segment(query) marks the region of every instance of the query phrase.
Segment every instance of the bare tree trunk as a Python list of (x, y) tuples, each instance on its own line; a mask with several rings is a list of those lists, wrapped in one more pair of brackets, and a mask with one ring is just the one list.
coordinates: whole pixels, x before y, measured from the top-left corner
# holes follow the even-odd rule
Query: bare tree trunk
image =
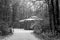
[(49, 0), (49, 5), (48, 3), (49, 11), (50, 23), (51, 31), (53, 27), (54, 30), (54, 28), (53, 17), (52, 13), (53, 14), (54, 13), (54, 9), (52, 0)]
[(55, 27), (57, 27), (59, 23), (59, 18), (58, 20), (59, 16), (59, 9), (58, 4), (58, 0), (49, 0), (49, 9), (50, 21), (50, 26), (52, 30), (53, 33), (55, 31)]
[(57, 31), (59, 28), (59, 5), (58, 0), (54, 0), (54, 14), (52, 15), (55, 15), (55, 20), (54, 18), (55, 22), (54, 20), (55, 23), (55, 27)]

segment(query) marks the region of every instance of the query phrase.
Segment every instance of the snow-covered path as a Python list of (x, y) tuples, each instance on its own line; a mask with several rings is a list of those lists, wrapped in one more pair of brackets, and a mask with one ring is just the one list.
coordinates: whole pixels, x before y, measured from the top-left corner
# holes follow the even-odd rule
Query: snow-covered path
[(0, 39), (1, 40), (39, 40), (39, 39), (35, 37), (32, 33), (33, 33), (33, 30), (29, 30), (19, 29), (14, 29), (14, 34), (10, 36), (3, 38), (5, 39)]

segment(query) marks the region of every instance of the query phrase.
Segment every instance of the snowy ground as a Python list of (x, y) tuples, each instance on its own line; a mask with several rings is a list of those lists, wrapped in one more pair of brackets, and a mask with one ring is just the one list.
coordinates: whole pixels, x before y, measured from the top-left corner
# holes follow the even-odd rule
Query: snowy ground
[(33, 30), (29, 30), (19, 29), (14, 29), (14, 34), (6, 37), (0, 37), (0, 40), (40, 40), (33, 35)]

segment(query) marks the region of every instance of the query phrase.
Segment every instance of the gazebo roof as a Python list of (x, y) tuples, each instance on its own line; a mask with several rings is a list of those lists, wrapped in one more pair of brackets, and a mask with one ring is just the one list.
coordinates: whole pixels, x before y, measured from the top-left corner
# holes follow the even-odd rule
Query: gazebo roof
[(43, 20), (43, 19), (36, 16), (32, 16), (26, 19), (20, 20), (18, 21), (20, 22), (28, 21), (37, 20)]

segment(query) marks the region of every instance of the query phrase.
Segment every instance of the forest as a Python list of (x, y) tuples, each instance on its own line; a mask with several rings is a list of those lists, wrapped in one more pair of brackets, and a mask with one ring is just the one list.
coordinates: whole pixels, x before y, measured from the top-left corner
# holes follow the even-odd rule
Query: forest
[[(30, 0), (0, 0), (0, 35), (6, 35), (12, 33), (12, 29), (10, 28), (20, 28), (21, 25), (23, 27), (19, 21), (19, 20), (26, 19), (32, 16), (38, 16), (36, 17), (41, 18), (45, 21), (42, 22), (41, 20), (41, 23), (38, 23), (32, 26), (36, 27), (33, 29), (36, 34), (42, 34), (43, 35), (44, 33), (45, 36), (52, 37), (58, 36), (60, 33), (60, 2), (59, 4), (60, 1), (58, 0), (36, 0), (38, 1)], [(37, 33), (37, 31), (38, 31), (38, 32)], [(1, 32), (2, 32), (2, 33), (1, 34)]]

